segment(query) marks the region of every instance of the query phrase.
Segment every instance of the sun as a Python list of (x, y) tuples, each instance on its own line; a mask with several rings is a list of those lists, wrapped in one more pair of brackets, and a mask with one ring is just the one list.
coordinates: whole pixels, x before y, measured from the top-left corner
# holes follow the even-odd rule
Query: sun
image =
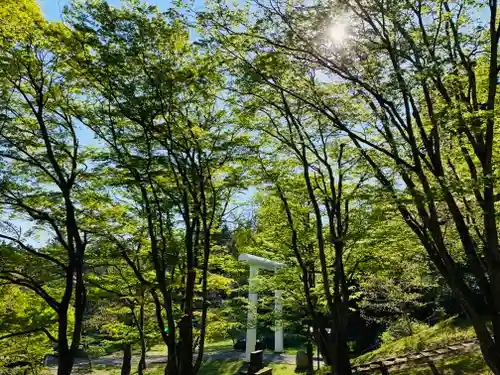
[(343, 22), (341, 22), (337, 21), (330, 26), (328, 30), (328, 37), (331, 42), (336, 45), (342, 44), (345, 40), (347, 35), (347, 25)]

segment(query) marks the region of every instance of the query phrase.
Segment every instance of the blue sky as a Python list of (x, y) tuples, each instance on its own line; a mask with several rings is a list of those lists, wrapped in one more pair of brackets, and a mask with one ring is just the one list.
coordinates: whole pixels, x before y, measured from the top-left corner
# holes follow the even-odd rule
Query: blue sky
[[(62, 11), (65, 6), (71, 4), (72, 0), (37, 0), (47, 20), (58, 21), (62, 19)], [(95, 139), (91, 131), (90, 131), (83, 126), (81, 126), (78, 132), (78, 135), (83, 146), (87, 145), (98, 146), (102, 145), (102, 143)], [(237, 195), (235, 198), (236, 204), (247, 203), (255, 192), (255, 188), (250, 188), (249, 190)], [(166, 10), (173, 2), (169, 0), (142, 0), (143, 2), (158, 6), (160, 10)], [(204, 4), (204, 0), (191, 0), (185, 2), (192, 4), (197, 9), (203, 8)], [(32, 245), (36, 246), (36, 242), (43, 244), (48, 238), (47, 233), (39, 233), (41, 238), (37, 241), (33, 241)], [(119, 0), (107, 0), (108, 3), (113, 6), (119, 6), (122, 2)], [(17, 224), (23, 226), (25, 230), (32, 226), (21, 220)], [(236, 214), (241, 214), (244, 209), (238, 209)]]
[[(50, 20), (61, 20), (61, 12), (64, 6), (69, 4), (72, 0), (39, 0), (40, 5), (43, 11), (46, 18)], [(159, 6), (160, 9), (165, 9), (170, 2), (167, 0), (147, 0), (145, 2)], [(109, 5), (120, 5), (120, 0), (108, 0)]]
[[(64, 6), (71, 4), (72, 0), (37, 0), (47, 20), (58, 21), (62, 19), (62, 13)], [(77, 133), (83, 146), (89, 145), (94, 146), (98, 146), (99, 142), (95, 140), (92, 133), (87, 129), (82, 126)], [(173, 3), (169, 0), (141, 0), (144, 2), (149, 4), (158, 6), (160, 10), (165, 10)], [(201, 9), (204, 4), (204, 0), (193, 0), (185, 2), (192, 5), (196, 8)], [(121, 6), (121, 0), (107, 0), (108, 3), (113, 6)]]
[[(46, 18), (50, 20), (61, 20), (61, 13), (64, 6), (70, 4), (72, 0), (37, 0), (39, 3)], [(166, 10), (171, 4), (171, 1), (167, 0), (141, 0), (144, 2), (149, 4), (156, 5), (162, 10)], [(203, 6), (204, 2), (203, 0), (194, 0), (194, 4), (195, 8), (199, 8)], [(121, 2), (120, 0), (107, 0), (108, 4), (115, 6), (119, 6)], [(192, 3), (190, 1), (186, 3)]]

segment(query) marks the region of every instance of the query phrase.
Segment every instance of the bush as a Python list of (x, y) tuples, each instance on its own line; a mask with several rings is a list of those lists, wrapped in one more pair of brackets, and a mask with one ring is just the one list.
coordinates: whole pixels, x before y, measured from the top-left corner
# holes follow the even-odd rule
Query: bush
[(386, 344), (397, 340), (406, 337), (410, 336), (414, 334), (422, 331), (430, 327), (422, 322), (408, 318), (400, 318), (389, 325), (385, 331), (381, 334), (379, 338), (382, 344)]

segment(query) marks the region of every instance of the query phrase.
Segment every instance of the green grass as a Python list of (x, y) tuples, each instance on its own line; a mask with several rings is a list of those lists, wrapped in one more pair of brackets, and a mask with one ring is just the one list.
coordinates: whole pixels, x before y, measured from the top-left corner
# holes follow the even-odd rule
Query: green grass
[[(471, 327), (462, 327), (457, 325), (455, 318), (450, 318), (424, 330), (418, 332), (411, 336), (386, 344), (375, 350), (353, 359), (352, 364), (362, 364), (396, 356), (411, 352), (417, 352), (422, 350), (444, 346), (453, 343), (475, 338), (475, 333)], [(440, 360), (435, 362), (436, 367), (440, 370), (442, 375), (490, 375), (491, 373), (485, 363), (478, 348), (476, 351), (459, 356)], [(415, 368), (398, 371), (391, 370), (390, 375), (432, 375), (431, 370), (425, 365), (415, 365)]]
[(233, 349), (233, 343), (231, 339), (221, 341), (213, 342), (207, 342), (205, 345), (204, 351), (207, 353), (219, 352), (223, 352), (232, 351)]
[[(295, 374), (295, 365), (283, 364), (276, 363), (274, 364), (270, 364), (267, 366), (273, 368), (273, 375), (290, 375)], [(202, 375), (204, 374), (199, 374)]]
[(390, 343), (386, 344), (375, 350), (353, 359), (353, 364), (361, 364), (392, 357), (404, 354), (409, 352), (413, 352), (438, 347), (461, 341), (475, 338), (474, 330), (470, 327), (459, 327), (454, 324), (455, 318), (450, 318), (408, 337), (403, 338)]
[[(203, 363), (198, 375), (237, 375), (245, 362), (243, 361), (226, 359), (228, 360), (208, 360)], [(113, 367), (95, 366), (92, 372), (85, 371), (79, 372), (75, 372), (79, 375), (120, 375), (120, 367)], [(273, 375), (294, 375), (295, 365), (280, 364), (270, 364), (269, 367), (273, 368)], [(164, 365), (152, 365), (146, 370), (145, 374), (150, 375), (164, 375)], [(135, 368), (133, 368), (131, 373), (134, 373)]]
[[(205, 343), (204, 353), (208, 353), (225, 352), (233, 350), (233, 345), (232, 340), (228, 339), (229, 340), (225, 340), (214, 342), (209, 342)], [(156, 356), (167, 355), (167, 350), (166, 345), (162, 344), (153, 346), (148, 352), (148, 355), (152, 356)]]
[[(299, 350), (303, 350), (306, 351), (306, 346), (304, 345), (302, 346), (290, 347), (284, 348), (284, 354), (288, 355), (295, 356), (296, 354)], [(315, 353), (316, 348), (315, 347), (313, 348), (314, 354), (315, 355), (316, 355), (316, 351)]]
[(242, 366), (244, 362), (242, 361), (232, 360), (226, 359), (228, 360), (210, 360), (204, 361), (200, 370), (199, 375), (233, 375), (238, 374), (239, 370)]
[[(204, 362), (200, 370), (199, 375), (237, 375), (242, 367), (244, 363), (243, 361), (227, 360), (209, 360)], [(273, 375), (290, 375), (295, 374), (295, 366), (286, 364), (278, 364), (274, 363), (267, 366), (273, 368)]]
[[(448, 359), (443, 361), (439, 361), (435, 363), (436, 366), (442, 375), (492, 375), (491, 371), (488, 368), (485, 363), (479, 350), (478, 351), (462, 356)], [(391, 375), (432, 375), (432, 373), (428, 367), (415, 368), (417, 369), (399, 371), (397, 372), (391, 372)]]

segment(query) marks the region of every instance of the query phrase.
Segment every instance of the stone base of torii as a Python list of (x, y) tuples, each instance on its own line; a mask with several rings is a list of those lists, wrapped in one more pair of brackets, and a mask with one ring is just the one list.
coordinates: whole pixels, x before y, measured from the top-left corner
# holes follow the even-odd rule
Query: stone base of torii
[[(258, 270), (261, 269), (273, 270), (276, 272), (285, 265), (284, 264), (248, 254), (241, 254), (238, 258), (239, 261), (246, 262), (250, 265), (248, 302), (247, 327), (246, 344), (246, 354), (245, 358), (248, 363), (250, 360), (250, 353), (256, 350), (257, 334), (257, 326), (256, 321), (258, 301), (258, 295), (256, 291), (256, 279), (258, 275)], [(283, 352), (283, 327), (280, 320), (282, 308), (281, 303), (281, 291), (275, 290), (275, 315), (277, 319), (275, 326), (275, 332), (274, 351), (279, 353)]]

